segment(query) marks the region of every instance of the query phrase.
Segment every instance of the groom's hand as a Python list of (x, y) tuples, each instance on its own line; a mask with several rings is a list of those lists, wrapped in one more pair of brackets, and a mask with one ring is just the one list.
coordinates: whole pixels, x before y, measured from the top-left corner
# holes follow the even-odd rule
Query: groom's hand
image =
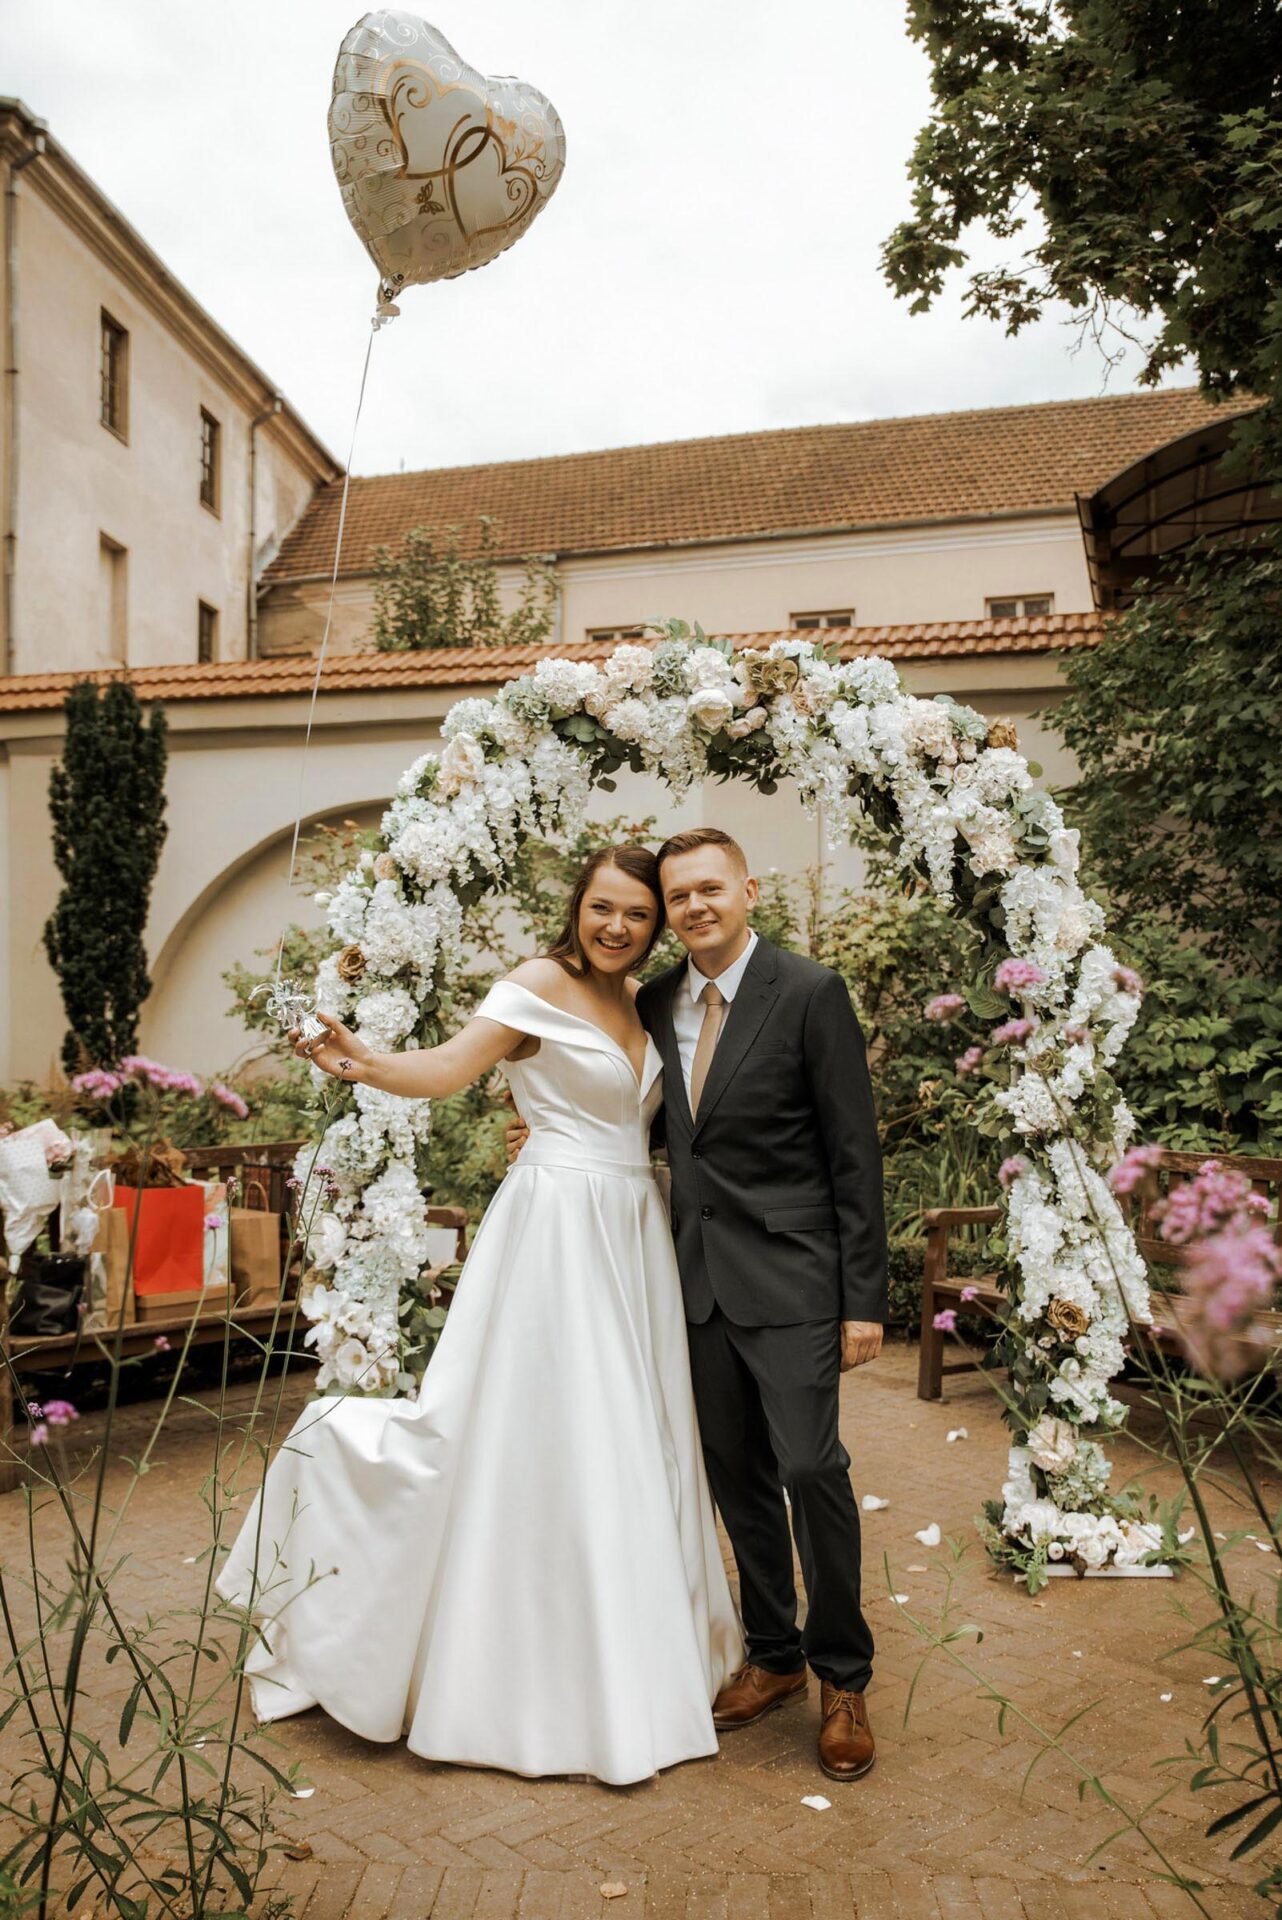
[(505, 1131), (505, 1141), (506, 1153), (509, 1164), (514, 1162), (528, 1138), (528, 1128), (516, 1107), (510, 1089), (504, 1092), (504, 1103), (512, 1109), (514, 1117), (509, 1123)]
[(883, 1329), (881, 1323), (869, 1323), (858, 1321), (842, 1322), (842, 1344), (840, 1370), (844, 1372), (877, 1358), (882, 1349)]

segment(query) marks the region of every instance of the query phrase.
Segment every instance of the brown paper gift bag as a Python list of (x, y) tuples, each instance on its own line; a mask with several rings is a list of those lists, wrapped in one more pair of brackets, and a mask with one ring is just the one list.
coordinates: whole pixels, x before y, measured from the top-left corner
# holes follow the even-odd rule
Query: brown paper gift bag
[(97, 1287), (93, 1288), (91, 1317), (95, 1319), (101, 1311), (102, 1323), (97, 1330), (104, 1331), (115, 1327), (121, 1319), (121, 1303), (124, 1302), (123, 1324), (134, 1324), (136, 1318), (134, 1294), (129, 1270), (130, 1222), (124, 1211), (113, 1206), (99, 1210), (97, 1235), (91, 1254), (91, 1261), (101, 1259), (105, 1275), (105, 1289), (101, 1302), (97, 1296)]
[(259, 1183), (249, 1182), (245, 1196), (250, 1205), (230, 1208), (230, 1255), (231, 1279), (236, 1305), (245, 1308), (274, 1306), (281, 1295), (281, 1231), (279, 1215), (266, 1211), (267, 1195)]

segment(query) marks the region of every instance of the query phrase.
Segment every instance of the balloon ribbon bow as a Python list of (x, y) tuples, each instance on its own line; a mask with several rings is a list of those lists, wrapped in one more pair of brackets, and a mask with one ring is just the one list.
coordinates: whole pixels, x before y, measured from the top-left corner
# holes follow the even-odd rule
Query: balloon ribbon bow
[(278, 1023), (283, 1031), (298, 1029), (301, 1039), (308, 1043), (324, 1038), (328, 1030), (324, 1023), (316, 1016), (313, 999), (299, 988), (293, 980), (284, 979), (261, 985), (250, 995), (251, 1001), (265, 995), (267, 1011)]

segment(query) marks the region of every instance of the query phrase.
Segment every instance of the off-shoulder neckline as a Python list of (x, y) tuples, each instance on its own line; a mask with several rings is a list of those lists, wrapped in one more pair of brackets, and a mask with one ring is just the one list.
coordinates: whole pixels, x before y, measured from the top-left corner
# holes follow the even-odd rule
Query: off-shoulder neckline
[(513, 980), (502, 980), (495, 984), (523, 993), (537, 1001), (549, 1010), (588, 1028), (610, 1047), (614, 1049), (625, 1062), (636, 1083), (639, 1093), (645, 1091), (645, 1073), (652, 1048), (657, 1052), (651, 1033), (643, 1028), (646, 1044), (639, 1074), (628, 1052), (613, 1036), (597, 1023), (557, 1005), (533, 990)]

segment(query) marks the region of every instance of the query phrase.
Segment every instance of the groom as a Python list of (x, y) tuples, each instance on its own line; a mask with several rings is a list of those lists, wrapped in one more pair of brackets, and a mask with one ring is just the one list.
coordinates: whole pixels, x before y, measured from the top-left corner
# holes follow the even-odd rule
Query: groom
[[(717, 1729), (736, 1730), (807, 1691), (808, 1665), (821, 1680), (820, 1766), (829, 1778), (849, 1782), (869, 1772), (876, 1754), (864, 1699), (874, 1644), (860, 1605), (860, 1524), (838, 1428), (838, 1373), (877, 1357), (886, 1310), (886, 1255), (880, 1152), (863, 1037), (840, 975), (762, 940), (747, 924), (758, 893), (740, 846), (719, 828), (675, 834), (658, 850), (667, 919), (689, 957), (640, 990), (636, 1007), (665, 1061), (663, 1123), (672, 1183), (673, 1227), (684, 1294), (694, 1391), (710, 1485), (735, 1552), (749, 1661), (722, 1688), (713, 1706)], [(806, 1626), (799, 1632), (785, 1487), (808, 1599)]]

